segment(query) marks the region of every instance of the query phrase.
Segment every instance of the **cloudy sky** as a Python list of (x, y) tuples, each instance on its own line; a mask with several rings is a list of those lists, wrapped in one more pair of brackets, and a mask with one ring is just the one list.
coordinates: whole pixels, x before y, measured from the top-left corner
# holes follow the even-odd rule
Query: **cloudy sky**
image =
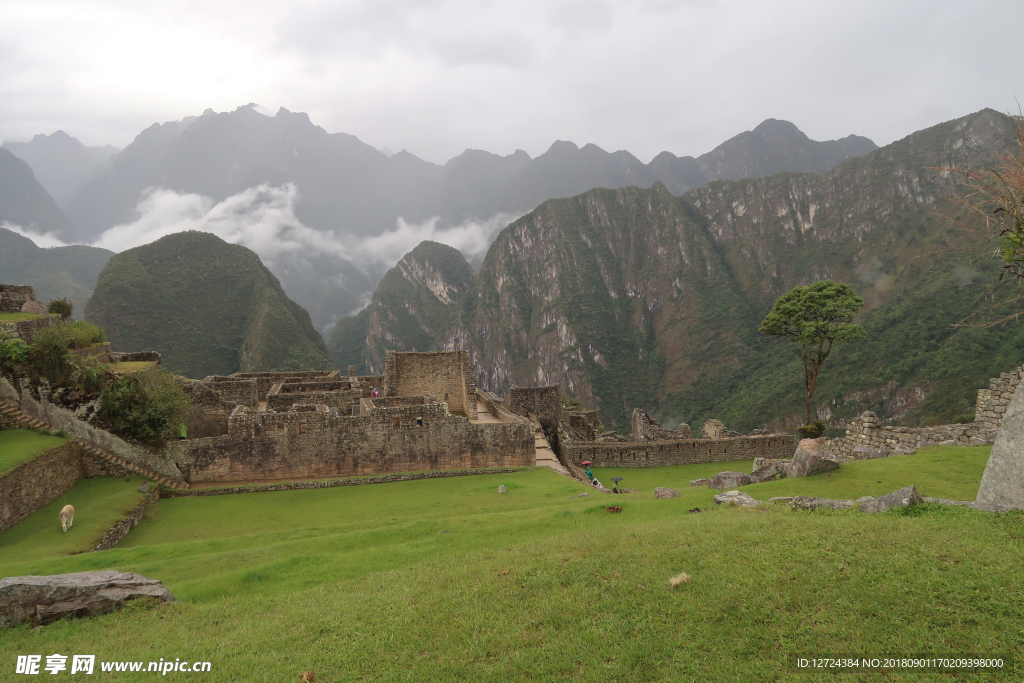
[(1024, 101), (1024, 72), (1012, 29), (1024, 23), (1024, 4), (1018, 0), (873, 0), (834, 2), (827, 0), (563, 0), (413, 0), (291, 1), (0, 0), (0, 139), (23, 140), (61, 128), (90, 145), (125, 145), (150, 123), (256, 102), (272, 112), (281, 106), (304, 112), (329, 132), (345, 131), (381, 148), (404, 149), (439, 163), (469, 147), (507, 154), (519, 147), (537, 156), (557, 138), (631, 151), (646, 162), (661, 150), (697, 155), (769, 117), (791, 120), (815, 140), (862, 133), (882, 145), (920, 128), (986, 107), (1016, 112), (1015, 95)]

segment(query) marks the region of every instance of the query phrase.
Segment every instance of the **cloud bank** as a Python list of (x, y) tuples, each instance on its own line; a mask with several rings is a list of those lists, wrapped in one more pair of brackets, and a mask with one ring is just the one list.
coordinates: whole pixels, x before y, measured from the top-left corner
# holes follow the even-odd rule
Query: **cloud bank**
[[(136, 208), (139, 217), (134, 221), (109, 228), (91, 245), (117, 252), (150, 243), (171, 234), (191, 230), (213, 233), (225, 241), (250, 248), (273, 271), (286, 256), (324, 256), (346, 261), (364, 272), (374, 281), (423, 240), (432, 240), (456, 248), (471, 262), (480, 260), (499, 231), (516, 218), (515, 214), (500, 213), (485, 220), (470, 220), (453, 227), (439, 228), (437, 216), (421, 223), (410, 223), (399, 217), (394, 229), (373, 237), (362, 238), (316, 230), (303, 224), (294, 213), (299, 194), (294, 183), (281, 186), (258, 185), (218, 202), (199, 194), (178, 192), (164, 188), (151, 188), (144, 193)], [(67, 245), (52, 233), (39, 233), (5, 223), (4, 227), (29, 238), (42, 248)]]

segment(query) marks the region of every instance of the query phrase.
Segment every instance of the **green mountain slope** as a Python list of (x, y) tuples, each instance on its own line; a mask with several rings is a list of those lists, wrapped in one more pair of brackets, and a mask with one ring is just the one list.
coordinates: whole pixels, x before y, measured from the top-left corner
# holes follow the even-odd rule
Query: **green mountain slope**
[(116, 349), (155, 350), (163, 354), (165, 366), (193, 377), (236, 372), (330, 369), (332, 365), (322, 338), (312, 326), (308, 313), (285, 296), (277, 279), (263, 266), (256, 254), (242, 246), (229, 244), (214, 235), (192, 231), (168, 236), (153, 243), (114, 255), (100, 274), (94, 294), (85, 307), (86, 319), (103, 327)]
[(803, 376), (790, 348), (758, 343), (756, 326), (777, 296), (794, 286), (827, 277), (852, 283), (868, 300), (863, 319), (869, 338), (837, 354), (824, 371), (817, 396), (819, 414), (835, 424), (869, 406), (884, 416), (913, 422), (938, 413), (970, 412), (974, 392), (991, 376), (1024, 360), (1019, 327), (985, 331), (954, 328), (995, 271), (985, 251), (964, 251), (972, 239), (943, 216), (956, 216), (955, 180), (931, 168), (937, 166), (985, 167), (1014, 142), (1012, 121), (993, 111), (987, 110), (919, 132), (860, 158), (850, 159), (823, 175), (785, 173), (757, 180), (719, 181), (676, 198), (659, 184), (651, 189), (594, 190), (570, 199), (548, 201), (504, 230), (489, 251), (475, 288), (461, 302), (459, 323), (445, 335), (445, 348), (469, 348), (481, 387), (501, 391), (513, 384), (557, 382), (588, 404), (598, 408), (605, 423), (624, 428), (630, 407), (640, 406), (666, 417), (696, 422), (713, 415), (740, 429), (798, 419)]
[(0, 228), (0, 282), (33, 286), (40, 301), (45, 302), (51, 298), (67, 297), (74, 302), (76, 315), (81, 313), (95, 286), (98, 275), (114, 252), (108, 250), (80, 245), (48, 248), (37, 247), (34, 242), (9, 230)]
[(424, 241), (400, 260), (380, 281), (369, 305), (357, 315), (342, 319), (333, 329), (329, 343), (332, 357), (337, 367), (345, 369), (350, 363), (367, 372), (382, 372), (386, 350), (417, 351), (434, 350), (442, 334), (452, 325), (456, 302), (472, 287), (475, 278), (472, 269), (458, 250), (436, 242)]

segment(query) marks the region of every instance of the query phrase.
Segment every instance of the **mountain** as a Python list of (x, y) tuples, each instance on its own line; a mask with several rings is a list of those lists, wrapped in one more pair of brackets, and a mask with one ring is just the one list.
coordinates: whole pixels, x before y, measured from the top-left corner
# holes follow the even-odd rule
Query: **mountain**
[(0, 227), (8, 223), (41, 233), (52, 232), (62, 239), (70, 240), (73, 234), (72, 225), (53, 199), (40, 184), (28, 164), (8, 150), (0, 147)]
[(330, 335), (329, 346), (335, 365), (341, 369), (353, 364), (372, 373), (383, 372), (386, 350), (430, 350), (436, 347), (442, 333), (452, 326), (457, 301), (473, 286), (475, 277), (472, 269), (458, 250), (436, 242), (424, 241), (401, 259), (380, 281), (369, 305), (358, 314), (341, 320)]
[(254, 253), (244, 247), (227, 243), (212, 234), (191, 231), (170, 235), (155, 242), (113, 255), (101, 272), (93, 295), (85, 307), (86, 319), (104, 328), (115, 349), (159, 350), (167, 367), (194, 378), (243, 371), (320, 370), (333, 368), (322, 338), (313, 328), (308, 313), (286, 296), (278, 281)]
[[(505, 156), (469, 149), (442, 165), (427, 162), (404, 150), (388, 155), (345, 133), (329, 133), (312, 123), (306, 114), (280, 109), (275, 116), (264, 116), (249, 104), (230, 112), (205, 111), (201, 116), (151, 126), (108, 163), (99, 175), (78, 190), (65, 207), (83, 242), (94, 240), (107, 228), (137, 219), (138, 202), (147, 188), (168, 188), (180, 193), (195, 193), (220, 201), (264, 183), (275, 187), (293, 183), (297, 189), (296, 217), (336, 243), (351, 244), (395, 230), (399, 219), (418, 224), (436, 217), (441, 230), (469, 221), (524, 214), (550, 198), (571, 196), (595, 187), (651, 186), (660, 180), (676, 194), (721, 177), (782, 170), (824, 170), (850, 155), (873, 149), (871, 141), (854, 137), (832, 142), (813, 142), (787, 122), (768, 121), (696, 159), (663, 153), (646, 165), (624, 150), (609, 153), (592, 144), (579, 148), (573, 143), (559, 141), (534, 160), (522, 149)], [(371, 291), (390, 265), (376, 260), (353, 260), (320, 248), (266, 260), (290, 296), (314, 314), (314, 325), (326, 334), (337, 318), (330, 311), (343, 311), (353, 297), (358, 300)]]
[(48, 136), (39, 133), (28, 143), (5, 141), (2, 146), (29, 164), (39, 182), (60, 206), (66, 206), (76, 192), (104, 169), (120, 150), (110, 145), (99, 147), (88, 147), (61, 129)]
[[(840, 350), (827, 362), (815, 396), (819, 415), (833, 426), (869, 407), (884, 418), (916, 423), (932, 418), (949, 420), (972, 410), (974, 393), (991, 377), (1021, 362), (1024, 328), (1013, 325), (995, 329), (955, 328), (999, 269), (990, 248), (953, 223), (968, 218), (954, 199), (958, 180), (935, 167), (985, 168), (1016, 141), (1013, 120), (996, 112), (984, 111), (932, 127), (860, 157), (846, 159), (825, 173), (781, 173), (758, 179), (720, 180), (676, 196), (661, 182), (650, 188), (594, 189), (570, 198), (549, 200), (507, 227), (495, 240), (471, 289), (458, 301), (456, 320), (430, 348), (469, 349), (480, 387), (501, 393), (510, 386), (560, 382), (566, 392), (599, 411), (604, 424), (626, 429), (632, 407), (639, 406), (667, 421), (698, 422), (716, 416), (732, 428), (793, 425), (802, 413), (802, 373), (797, 356), (784, 343), (760, 344), (756, 328), (777, 297), (794, 286), (828, 278), (850, 283), (867, 301), (861, 320), (869, 338)], [(381, 302), (391, 311), (402, 307), (402, 299)], [(366, 348), (382, 343), (370, 328)], [(825, 152), (813, 163), (828, 164)]]
[(98, 276), (113, 252), (103, 249), (80, 245), (46, 248), (41, 248), (29, 239), (9, 230), (0, 228), (0, 282), (30, 285), (34, 287), (38, 300), (45, 302), (49, 299), (68, 298), (73, 302), (76, 314), (80, 314), (93, 291)]

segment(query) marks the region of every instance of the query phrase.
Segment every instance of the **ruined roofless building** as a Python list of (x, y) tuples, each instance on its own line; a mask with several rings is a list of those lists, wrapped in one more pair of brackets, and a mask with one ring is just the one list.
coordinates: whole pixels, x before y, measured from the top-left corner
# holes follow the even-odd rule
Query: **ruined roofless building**
[[(477, 391), (467, 351), (425, 353), (388, 351), (383, 376), (362, 376), (329, 372), (239, 373), (192, 382), (186, 387), (194, 408), (188, 435), (197, 437), (168, 444), (168, 452), (189, 483), (269, 481), (339, 477), (412, 471), (525, 466), (536, 464), (533, 424), (505, 409), (495, 395)], [(200, 428), (207, 430), (214, 424), (218, 435), (199, 436)]]

